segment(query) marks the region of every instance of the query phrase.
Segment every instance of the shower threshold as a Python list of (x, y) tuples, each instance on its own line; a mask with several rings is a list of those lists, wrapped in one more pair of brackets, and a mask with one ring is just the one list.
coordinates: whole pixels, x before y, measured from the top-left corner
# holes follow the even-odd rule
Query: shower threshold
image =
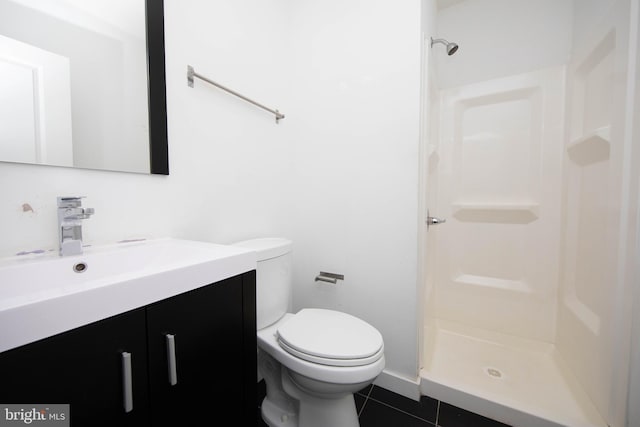
[(425, 346), (423, 367), (420, 374), (420, 387), (423, 394), (480, 414), (515, 427), (603, 427), (607, 426), (590, 400), (564, 365), (552, 344), (529, 340), (466, 326), (448, 321), (430, 319), (431, 328), (425, 328)]

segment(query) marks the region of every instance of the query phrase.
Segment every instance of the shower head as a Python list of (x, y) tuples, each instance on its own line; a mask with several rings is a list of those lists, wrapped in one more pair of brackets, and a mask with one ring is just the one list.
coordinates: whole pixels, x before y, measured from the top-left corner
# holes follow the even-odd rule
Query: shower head
[(447, 54), (450, 56), (457, 52), (459, 46), (456, 43), (450, 42), (444, 39), (435, 39), (431, 38), (431, 47), (433, 47), (434, 43), (440, 43), (445, 45), (446, 46)]

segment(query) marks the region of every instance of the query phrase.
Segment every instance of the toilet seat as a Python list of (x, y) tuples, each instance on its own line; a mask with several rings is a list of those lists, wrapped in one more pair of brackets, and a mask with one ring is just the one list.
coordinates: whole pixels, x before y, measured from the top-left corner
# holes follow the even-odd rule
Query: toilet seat
[(290, 354), (307, 361), (324, 365), (340, 367), (359, 366), (369, 365), (382, 357), (384, 352), (382, 336), (373, 326), (358, 318), (345, 313), (332, 310), (320, 309), (302, 309), (277, 328), (277, 337), (280, 347)]
[(317, 379), (327, 383), (344, 384), (353, 384), (370, 381), (381, 373), (385, 366), (385, 359), (384, 352), (381, 352), (381, 357), (374, 362), (367, 365), (355, 366), (333, 366), (307, 361), (285, 350), (278, 340), (278, 329), (296, 316), (292, 313), (286, 313), (283, 317), (273, 324), (268, 326), (257, 331), (257, 340), (259, 351), (267, 352), (270, 355), (290, 371), (298, 373), (307, 377)]

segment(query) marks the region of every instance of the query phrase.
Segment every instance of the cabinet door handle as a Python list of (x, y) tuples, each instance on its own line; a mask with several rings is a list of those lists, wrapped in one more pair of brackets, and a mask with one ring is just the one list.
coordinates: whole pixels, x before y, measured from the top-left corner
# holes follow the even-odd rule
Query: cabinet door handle
[(122, 352), (122, 361), (123, 379), (123, 383), (124, 409), (126, 413), (133, 411), (133, 401), (132, 378), (131, 353), (127, 352)]
[(166, 334), (167, 357), (168, 363), (168, 371), (169, 383), (173, 386), (177, 384), (177, 369), (176, 364), (175, 341), (175, 335), (171, 334)]

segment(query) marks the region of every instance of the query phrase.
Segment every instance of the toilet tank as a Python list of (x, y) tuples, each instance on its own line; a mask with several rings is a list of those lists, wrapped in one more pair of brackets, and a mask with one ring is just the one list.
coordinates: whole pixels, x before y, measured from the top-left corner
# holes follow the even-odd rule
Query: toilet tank
[(256, 302), (257, 330), (262, 329), (274, 323), (290, 310), (292, 286), (292, 258), (291, 254), (292, 248), (292, 242), (284, 238), (261, 238), (242, 241), (232, 244), (256, 251), (257, 257), (256, 282)]

